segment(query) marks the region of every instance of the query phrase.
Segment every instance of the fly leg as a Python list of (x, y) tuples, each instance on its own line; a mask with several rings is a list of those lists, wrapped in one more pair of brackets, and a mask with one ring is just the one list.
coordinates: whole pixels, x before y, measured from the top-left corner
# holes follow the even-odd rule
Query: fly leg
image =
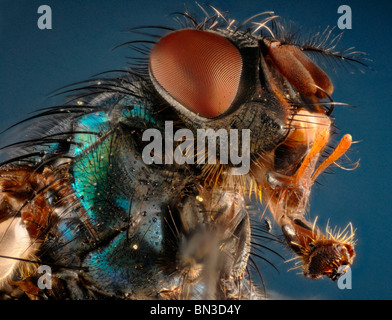
[[(160, 294), (167, 298), (173, 298), (230, 299), (238, 299), (242, 298), (253, 299), (260, 295), (247, 276), (246, 268), (250, 251), (250, 224), (248, 215), (244, 205), (243, 197), (240, 192), (218, 188), (211, 188), (200, 184), (191, 192), (189, 191), (181, 196), (181, 200), (171, 207), (170, 213), (173, 220), (177, 220), (176, 225), (171, 227), (178, 236), (178, 250), (173, 260), (175, 264), (173, 273), (173, 287), (163, 289)], [(180, 286), (177, 279), (181, 279)]]

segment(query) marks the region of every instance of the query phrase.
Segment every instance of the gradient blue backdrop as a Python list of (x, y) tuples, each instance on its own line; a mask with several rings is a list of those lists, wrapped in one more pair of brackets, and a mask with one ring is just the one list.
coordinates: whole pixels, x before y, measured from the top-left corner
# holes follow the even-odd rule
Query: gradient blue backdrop
[[(352, 268), (352, 290), (340, 290), (336, 284), (327, 279), (315, 281), (307, 279), (293, 271), (286, 271), (294, 265), (272, 258), (279, 269), (279, 274), (265, 263), (259, 262), (267, 289), (275, 298), (315, 299), (392, 299), (391, 267), (392, 263), (390, 230), (392, 221), (391, 210), (391, 112), (391, 22), (392, 4), (388, 1), (318, 1), (306, 0), (290, 1), (286, 0), (266, 1), (259, 0), (227, 1), (218, 0), (209, 2), (222, 11), (228, 10), (232, 18), (241, 21), (259, 12), (271, 10), (283, 18), (293, 20), (307, 30), (313, 30), (317, 27), (336, 26), (338, 18), (337, 8), (344, 3), (352, 8), (353, 29), (346, 31), (341, 44), (343, 48), (354, 46), (359, 50), (367, 52), (374, 61), (372, 65), (376, 71), (366, 70), (365, 75), (358, 72), (352, 75), (341, 68), (332, 76), (336, 89), (333, 96), (335, 100), (354, 105), (358, 108), (337, 107), (334, 114), (342, 134), (350, 132), (359, 143), (354, 145), (350, 158), (354, 161), (360, 159), (360, 167), (354, 171), (334, 170), (335, 174), (322, 176), (320, 180), (322, 185), (314, 189), (311, 200), (311, 219), (319, 215), (319, 226), (325, 226), (330, 218), (330, 225), (344, 226), (351, 221), (357, 230), (357, 257)], [(60, 87), (89, 77), (101, 71), (123, 68), (127, 61), (125, 57), (132, 54), (125, 48), (111, 52), (114, 46), (138, 37), (121, 31), (128, 28), (141, 25), (175, 25), (171, 12), (183, 10), (187, 7), (198, 13), (198, 9), (193, 1), (164, 1), (158, 0), (148, 1), (120, 0), (116, 1), (98, 0), (73, 1), (47, 0), (0, 0), (0, 128), (4, 128), (26, 117), (27, 113), (54, 104), (53, 100), (47, 100), (47, 94)], [(51, 6), (53, 17), (53, 30), (41, 30), (37, 28), (38, 7), (44, 4)]]

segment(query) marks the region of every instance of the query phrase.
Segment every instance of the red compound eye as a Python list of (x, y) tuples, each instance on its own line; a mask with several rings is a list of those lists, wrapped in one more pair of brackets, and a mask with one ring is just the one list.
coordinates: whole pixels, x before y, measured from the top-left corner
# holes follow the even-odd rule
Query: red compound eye
[(231, 105), (238, 91), (242, 70), (242, 60), (240, 52), (229, 40), (210, 32), (189, 29), (173, 32), (160, 39), (153, 49), (150, 55), (150, 71), (157, 84), (167, 92), (171, 97), (190, 110), (202, 116), (210, 118), (218, 116), (225, 112)]

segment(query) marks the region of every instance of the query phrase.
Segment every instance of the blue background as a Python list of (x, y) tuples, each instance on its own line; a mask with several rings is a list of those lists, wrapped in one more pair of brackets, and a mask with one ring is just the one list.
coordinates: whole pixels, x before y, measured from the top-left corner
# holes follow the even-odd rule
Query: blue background
[[(391, 22), (392, 4), (388, 1), (314, 1), (310, 0), (292, 1), (264, 1), (260, 0), (226, 1), (210, 1), (219, 10), (230, 12), (230, 17), (242, 21), (256, 13), (271, 10), (283, 18), (296, 21), (305, 30), (311, 31), (318, 27), (336, 26), (338, 18), (337, 9), (341, 4), (349, 5), (352, 10), (353, 28), (345, 32), (341, 44), (342, 48), (354, 47), (369, 54), (374, 71), (366, 70), (365, 74), (358, 72), (351, 74), (341, 68), (331, 75), (335, 85), (334, 100), (358, 106), (356, 108), (336, 107), (334, 115), (341, 134), (350, 133), (357, 142), (348, 156), (354, 161), (360, 159), (360, 167), (354, 171), (334, 170), (335, 174), (319, 177), (320, 184), (312, 192), (310, 218), (318, 216), (319, 226), (336, 225), (343, 227), (351, 221), (357, 230), (357, 256), (352, 269), (352, 290), (340, 290), (336, 284), (327, 279), (314, 281), (306, 279), (295, 271), (286, 271), (294, 265), (272, 257), (280, 273), (261, 261), (260, 266), (268, 292), (275, 298), (300, 299), (392, 299), (391, 212), (391, 112)], [(144, 37), (121, 32), (122, 30), (141, 25), (162, 25), (177, 26), (170, 13), (188, 8), (201, 13), (193, 1), (140, 1), (126, 0), (108, 1), (104, 0), (72, 1), (0, 0), (0, 128), (4, 128), (26, 117), (28, 113), (42, 107), (53, 105), (54, 101), (46, 98), (50, 92), (63, 86), (89, 77), (101, 71), (124, 68), (127, 56), (133, 55), (126, 48), (110, 51), (113, 47), (126, 41)], [(52, 8), (53, 30), (40, 30), (37, 26), (38, 6), (48, 4)], [(288, 252), (281, 250), (289, 259)]]

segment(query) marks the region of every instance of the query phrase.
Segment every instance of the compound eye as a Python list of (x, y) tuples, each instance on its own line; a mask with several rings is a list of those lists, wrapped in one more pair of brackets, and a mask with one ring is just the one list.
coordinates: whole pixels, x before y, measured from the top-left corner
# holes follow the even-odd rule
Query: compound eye
[(164, 90), (163, 97), (166, 93), (189, 110), (204, 117), (210, 118), (217, 117), (229, 109), (238, 92), (242, 70), (242, 57), (237, 48), (228, 40), (214, 33), (198, 30), (185, 29), (173, 32), (161, 38), (152, 50), (150, 56), (150, 72), (156, 85)]

